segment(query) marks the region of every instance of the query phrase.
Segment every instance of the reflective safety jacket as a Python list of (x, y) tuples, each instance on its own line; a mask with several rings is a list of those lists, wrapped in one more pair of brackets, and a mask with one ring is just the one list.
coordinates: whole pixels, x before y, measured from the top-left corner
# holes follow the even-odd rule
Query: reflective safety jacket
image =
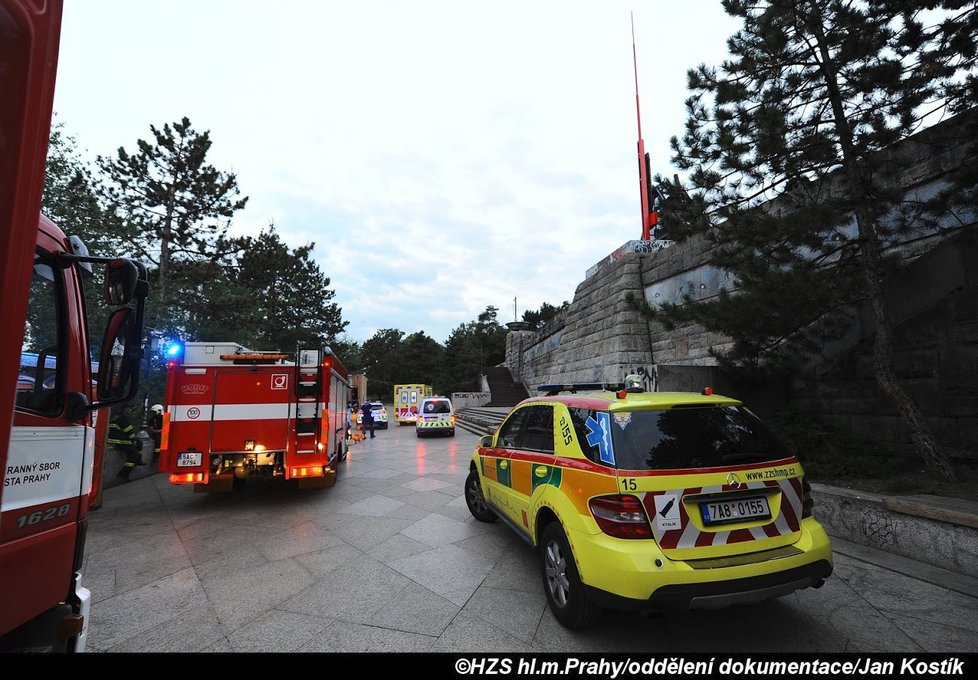
[(118, 446), (135, 446), (137, 436), (135, 428), (129, 418), (121, 413), (113, 417), (110, 422), (107, 443)]

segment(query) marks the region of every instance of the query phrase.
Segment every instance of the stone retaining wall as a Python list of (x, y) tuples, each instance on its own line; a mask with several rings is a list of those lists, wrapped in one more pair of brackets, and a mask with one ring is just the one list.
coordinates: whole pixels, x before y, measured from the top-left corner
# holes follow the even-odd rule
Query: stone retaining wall
[(890, 510), (885, 506), (886, 498), (881, 495), (813, 484), (815, 506), (814, 515), (830, 535), (842, 538), (855, 543), (879, 549), (974, 577), (978, 577), (978, 529), (934, 520)]

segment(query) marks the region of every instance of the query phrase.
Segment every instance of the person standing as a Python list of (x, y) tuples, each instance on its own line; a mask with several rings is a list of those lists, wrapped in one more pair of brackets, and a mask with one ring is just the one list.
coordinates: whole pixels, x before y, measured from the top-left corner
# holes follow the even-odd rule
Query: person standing
[(362, 423), (364, 435), (366, 437), (366, 433), (369, 429), (370, 438), (374, 438), (374, 421), (371, 409), (371, 406), (369, 402), (365, 402), (361, 407), (362, 415)]
[(136, 429), (133, 423), (132, 405), (124, 404), (110, 422), (107, 442), (112, 445), (119, 451), (125, 455), (125, 460), (122, 468), (116, 475), (127, 483), (129, 480), (134, 466), (142, 464), (139, 448)]
[(161, 449), (161, 440), (163, 425), (163, 406), (160, 404), (154, 404), (150, 409), (149, 421), (147, 425), (147, 431), (154, 444), (154, 448), (152, 460), (155, 464), (158, 460)]

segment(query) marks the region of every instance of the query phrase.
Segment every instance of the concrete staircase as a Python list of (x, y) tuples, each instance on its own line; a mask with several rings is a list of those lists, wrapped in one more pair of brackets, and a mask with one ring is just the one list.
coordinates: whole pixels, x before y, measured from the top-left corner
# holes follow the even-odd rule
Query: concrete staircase
[(512, 407), (529, 396), (525, 387), (520, 383), (514, 381), (508, 368), (504, 366), (484, 368), (482, 372), (486, 378), (491, 396), (491, 400), (487, 406), (492, 407)]
[(459, 409), (456, 413), (456, 426), (478, 435), (493, 434), (502, 422), (511, 409), (507, 407), (490, 407), (468, 407)]

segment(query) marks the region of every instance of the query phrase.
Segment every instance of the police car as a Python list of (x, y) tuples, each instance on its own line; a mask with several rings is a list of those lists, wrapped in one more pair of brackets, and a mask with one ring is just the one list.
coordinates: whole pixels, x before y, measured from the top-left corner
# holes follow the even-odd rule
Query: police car
[(388, 429), (388, 411), (382, 402), (376, 401), (378, 402), (370, 402), (370, 407), (374, 422), (376, 428)]
[(473, 453), (464, 493), (470, 513), (480, 522), (501, 520), (538, 549), (544, 590), (555, 617), (568, 628), (582, 628), (594, 622), (602, 608), (645, 610), (715, 608), (781, 596), (802, 588), (820, 587), (833, 570), (830, 539), (812, 515), (813, 500), (800, 463), (741, 402), (705, 391), (701, 393), (644, 393), (639, 376), (629, 376), (623, 385), (608, 390), (596, 385), (543, 386), (548, 395), (524, 400), (512, 410), (494, 435), (483, 437)]

